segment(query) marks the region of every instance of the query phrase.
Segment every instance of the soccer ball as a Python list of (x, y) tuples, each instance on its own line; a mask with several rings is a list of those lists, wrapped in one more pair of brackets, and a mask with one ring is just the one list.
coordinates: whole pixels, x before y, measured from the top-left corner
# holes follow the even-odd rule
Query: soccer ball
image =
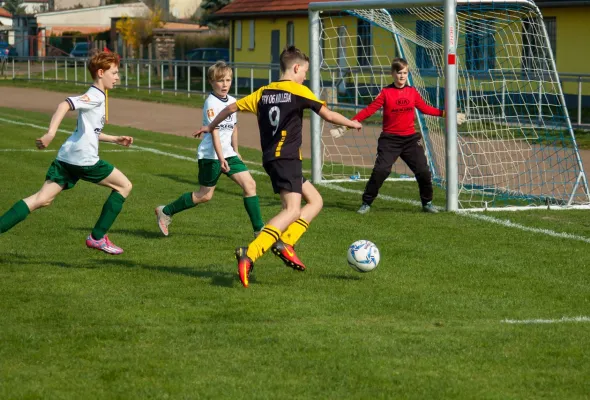
[(348, 263), (350, 267), (359, 272), (369, 272), (376, 268), (380, 260), (380, 255), (379, 250), (374, 243), (367, 240), (359, 240), (351, 244), (348, 250), (347, 257)]

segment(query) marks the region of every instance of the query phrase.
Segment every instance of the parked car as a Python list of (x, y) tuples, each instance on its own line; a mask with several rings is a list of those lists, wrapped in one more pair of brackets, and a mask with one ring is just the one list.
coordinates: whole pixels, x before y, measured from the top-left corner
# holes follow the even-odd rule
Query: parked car
[(81, 43), (76, 43), (74, 47), (70, 53), (70, 57), (81, 58), (83, 58), (88, 57), (89, 53), (90, 47), (88, 42), (79, 42)]
[(2, 59), (6, 59), (7, 61), (11, 61), (14, 57), (18, 57), (18, 54), (15, 48), (11, 45), (10, 45), (6, 42), (0, 42), (0, 60)]
[(221, 60), (229, 62), (229, 49), (223, 48), (197, 48), (189, 51), (186, 55), (186, 59), (189, 61), (194, 61), (215, 62)]

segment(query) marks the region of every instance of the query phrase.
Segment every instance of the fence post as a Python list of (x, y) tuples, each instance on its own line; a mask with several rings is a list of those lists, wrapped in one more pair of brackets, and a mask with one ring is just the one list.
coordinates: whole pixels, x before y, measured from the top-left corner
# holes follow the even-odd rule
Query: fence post
[(178, 66), (176, 62), (174, 62), (174, 92), (175, 96), (177, 96), (177, 92), (178, 76)]
[(65, 75), (64, 76), (66, 83), (68, 79), (67, 68), (67, 59), (65, 59), (64, 62), (65, 69), (64, 72)]
[[(128, 62), (126, 59), (125, 64), (125, 89), (127, 92), (128, 88)], [(124, 48), (125, 50), (125, 47)]]
[(15, 79), (15, 61), (13, 56), (12, 63), (12, 78)]
[(161, 85), (161, 94), (163, 97), (164, 89), (164, 65), (163, 61), (160, 61), (160, 67)]
[[(152, 69), (151, 58), (148, 62), (148, 94), (151, 94), (151, 73)], [(151, 47), (150, 48), (151, 50)]]
[(27, 66), (28, 80), (32, 79), (31, 78), (31, 61), (29, 57), (27, 61)]
[(84, 60), (84, 83), (87, 83), (88, 79), (87, 81), (87, 62), (88, 61)]
[(77, 86), (78, 82), (77, 65), (77, 61), (75, 58), (74, 62), (75, 74), (75, 83)]
[(137, 59), (136, 72), (137, 76), (136, 77), (136, 81), (137, 91), (139, 91), (140, 83), (140, 64), (139, 59)]
[(581, 125), (582, 121), (582, 79), (581, 75), (578, 79), (578, 125)]
[(234, 89), (235, 97), (239, 96), (238, 95), (238, 69), (236, 65), (235, 70), (234, 82), (235, 87)]
[(188, 96), (190, 99), (190, 92), (191, 74), (191, 63), (189, 60), (187, 71), (187, 88)]
[(205, 65), (203, 65), (202, 68), (202, 92), (205, 93), (206, 93), (206, 76)]
[(436, 87), (436, 108), (440, 108), (440, 78), (441, 77), (437, 76)]
[(540, 84), (539, 89), (539, 95), (538, 110), (538, 114), (539, 112), (538, 118), (539, 122), (542, 121), (542, 92), (543, 88), (542, 81), (540, 81), (539, 84)]
[(253, 69), (251, 66), (250, 71), (250, 91), (251, 93), (254, 92), (254, 84)]
[(44, 57), (41, 62), (42, 66), (42, 80), (45, 81), (45, 77), (44, 62)]
[(358, 81), (358, 75), (356, 72), (354, 75), (355, 93), (355, 106), (358, 106), (358, 88), (359, 90)]
[(506, 81), (507, 80), (503, 79), (502, 84), (502, 98), (501, 96), (502, 101), (501, 110), (501, 114), (502, 118), (504, 118), (506, 117), (505, 110), (505, 104), (506, 86)]

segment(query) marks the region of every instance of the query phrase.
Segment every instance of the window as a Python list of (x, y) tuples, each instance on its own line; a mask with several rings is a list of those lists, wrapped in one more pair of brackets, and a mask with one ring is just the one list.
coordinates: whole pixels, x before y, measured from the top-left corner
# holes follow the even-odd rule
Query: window
[(556, 17), (545, 17), (544, 22), (547, 33), (553, 54), (554, 57), (556, 57), (556, 35), (557, 31), (556, 24)]
[(371, 64), (372, 49), (371, 30), (371, 25), (369, 22), (362, 19), (358, 19), (357, 26), (357, 61), (359, 66), (365, 66)]
[[(523, 20), (523, 34), (522, 41), (523, 45), (522, 56), (522, 68), (529, 70), (543, 70), (549, 68), (545, 63), (550, 57), (547, 46), (547, 40), (539, 20), (535, 18), (527, 18)], [(554, 55), (556, 54), (556, 17), (548, 17), (543, 19), (547, 33), (550, 45)]]
[(295, 43), (295, 36), (294, 23), (291, 21), (290, 20), (287, 24), (287, 36), (286, 34), (287, 40), (287, 46), (293, 46)]
[(249, 23), (249, 50), (254, 50), (255, 46), (255, 20), (250, 20)]
[[(418, 20), (416, 23), (416, 34), (434, 43), (442, 44), (442, 27), (436, 26), (431, 22)], [(429, 69), (435, 68), (435, 64), (432, 58), (433, 53), (429, 54), (426, 48), (417, 45), (416, 50), (416, 63), (418, 68)]]
[(235, 47), (237, 50), (241, 50), (242, 46), (242, 21), (236, 21), (235, 28)]
[(468, 70), (475, 71), (486, 71), (495, 68), (495, 45), (494, 28), (488, 28), (495, 23), (491, 20), (485, 22), (485, 28), (480, 21), (478, 24), (468, 24), (467, 32), (465, 36), (466, 56), (466, 65)]

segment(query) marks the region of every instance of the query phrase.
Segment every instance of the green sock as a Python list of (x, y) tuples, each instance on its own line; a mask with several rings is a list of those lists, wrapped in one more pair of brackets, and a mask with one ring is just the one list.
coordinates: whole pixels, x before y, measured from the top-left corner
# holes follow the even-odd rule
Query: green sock
[(14, 226), (25, 219), (30, 213), (29, 208), (23, 200), (20, 200), (12, 206), (5, 214), (0, 217), (0, 233), (6, 232)]
[(97, 240), (102, 239), (112, 225), (122, 209), (125, 198), (118, 192), (112, 191), (104, 205), (100, 216), (94, 228), (91, 233), (93, 238)]
[(262, 220), (260, 207), (259, 202), (259, 198), (256, 194), (255, 196), (247, 197), (243, 197), (244, 206), (250, 218), (251, 223), (254, 231), (256, 232), (261, 231), (264, 226), (264, 222)]
[(169, 204), (164, 207), (163, 211), (165, 215), (171, 216), (179, 212), (192, 208), (197, 205), (193, 203), (192, 196), (192, 192), (188, 192), (183, 194), (176, 200)]

